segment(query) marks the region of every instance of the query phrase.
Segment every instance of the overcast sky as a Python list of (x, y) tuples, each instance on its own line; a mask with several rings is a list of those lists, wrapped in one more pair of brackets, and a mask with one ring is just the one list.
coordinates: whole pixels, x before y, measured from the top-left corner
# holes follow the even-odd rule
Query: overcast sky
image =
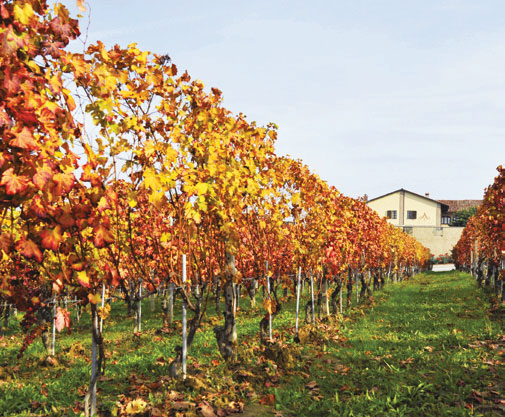
[[(150, 0), (90, 0), (88, 10), (91, 14), (88, 35), (89, 42), (100, 39), (108, 46), (137, 42), (140, 48), (169, 55), (180, 70), (187, 69), (192, 77), (201, 79), (208, 86), (223, 90), (225, 107), (236, 113), (242, 112), (260, 124), (275, 123), (279, 126), (278, 153), (301, 159), (325, 180), (345, 194), (356, 197), (367, 193), (370, 198), (402, 188), (437, 199), (481, 198), (484, 188), (493, 181), (496, 167), (504, 162), (505, 144), (505, 4), (502, 0), (380, 0), (287, 1), (275, 0), (194, 1)], [(87, 15), (81, 21), (81, 30), (86, 33)], [(75, 11), (75, 1), (65, 1)]]

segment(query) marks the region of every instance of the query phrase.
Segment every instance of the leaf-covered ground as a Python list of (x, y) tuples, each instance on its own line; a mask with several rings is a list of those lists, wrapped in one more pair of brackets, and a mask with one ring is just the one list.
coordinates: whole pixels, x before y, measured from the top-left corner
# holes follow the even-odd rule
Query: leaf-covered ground
[[(133, 320), (126, 318), (123, 305), (115, 303), (105, 329), (107, 364), (106, 374), (100, 379), (98, 396), (101, 415), (181, 415), (226, 416), (242, 411), (248, 416), (385, 415), (430, 416), (501, 415), (505, 414), (505, 339), (503, 331), (503, 308), (493, 304), (489, 294), (476, 288), (473, 280), (466, 273), (419, 274), (411, 281), (389, 286), (362, 305), (353, 307), (344, 318), (325, 319), (316, 326), (303, 326), (300, 334), (301, 344), (293, 343), (294, 305), (292, 300), (283, 306), (283, 313), (273, 321), (278, 343), (263, 347), (258, 342), (258, 324), (262, 316), (261, 308), (251, 313), (246, 299), (241, 301), (242, 310), (239, 314), (239, 341), (237, 362), (224, 364), (217, 351), (212, 327), (220, 322), (211, 310), (189, 353), (189, 375), (185, 384), (168, 378), (168, 366), (180, 337), (180, 322), (167, 333), (158, 331), (162, 326), (159, 304), (152, 313), (147, 299), (143, 311), (143, 333), (132, 334)], [(7, 335), (0, 339), (0, 414), (9, 416), (48, 415), (80, 415), (83, 395), (89, 378), (89, 319), (84, 315), (72, 335), (58, 334), (55, 359), (47, 360), (40, 340), (30, 346), (21, 360), (15, 360), (20, 341), (17, 323), (12, 319)]]

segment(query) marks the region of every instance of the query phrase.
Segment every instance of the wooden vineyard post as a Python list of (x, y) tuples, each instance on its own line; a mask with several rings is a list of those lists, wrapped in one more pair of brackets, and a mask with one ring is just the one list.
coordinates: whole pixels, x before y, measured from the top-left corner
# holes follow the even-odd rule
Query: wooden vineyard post
[(236, 315), (237, 307), (237, 285), (236, 283), (232, 283), (232, 287), (233, 303), (232, 302), (233, 313), (234, 317)]
[[(265, 261), (265, 266), (267, 285), (267, 296), (271, 301), (270, 286), (269, 267), (268, 261)], [(272, 316), (270, 312), (269, 313), (269, 337), (272, 342), (273, 337), (272, 330)]]
[(343, 280), (341, 280), (341, 283), (339, 292), (340, 314), (344, 313), (343, 312)]
[(103, 327), (103, 319), (105, 300), (105, 285), (106, 284), (102, 283), (102, 288), (101, 307), (101, 314), (99, 327), (100, 329), (100, 333), (102, 333)]
[[(150, 308), (151, 312), (154, 312), (155, 310), (155, 295), (153, 292), (150, 297)], [(154, 280), (154, 276), (155, 274), (153, 269), (151, 272), (151, 282), (155, 281)]]
[(299, 329), (299, 311), (300, 297), (300, 293), (301, 267), (299, 267), (298, 272), (297, 282), (296, 295), (296, 311), (295, 332), (295, 338), (298, 339)]
[(138, 308), (137, 319), (137, 331), (140, 332), (141, 332), (141, 324), (142, 304), (142, 279), (140, 279), (139, 284), (138, 296), (139, 296)]
[(313, 273), (312, 270), (310, 274), (311, 282), (311, 298), (312, 316), (312, 323), (315, 324), (315, 310), (314, 291), (314, 286)]
[(52, 324), (52, 338), (51, 349), (50, 353), (53, 357), (55, 354), (55, 345), (56, 325), (56, 299), (54, 296), (52, 301), (53, 305)]
[(355, 271), (355, 277), (356, 295), (356, 300), (357, 306), (359, 303), (359, 273), (356, 273)]
[(501, 266), (501, 270), (499, 271), (500, 285), (500, 291), (501, 295), (500, 295), (502, 304), (505, 300), (505, 296), (503, 287), (504, 287), (503, 283), (503, 279), (502, 272), (505, 268), (505, 260), (503, 257), (504, 253), (502, 251), (502, 256), (500, 262)]
[[(182, 365), (183, 379), (186, 379), (186, 367), (187, 345), (187, 319), (186, 302), (183, 298), (182, 307)], [(186, 256), (184, 253), (182, 256), (182, 282), (184, 287), (186, 281)]]
[(87, 417), (96, 415), (97, 408), (96, 405), (97, 381), (99, 373), (98, 364), (98, 331), (99, 333), (98, 319), (96, 305), (92, 304), (91, 306), (92, 324), (92, 340), (91, 363), (91, 381), (84, 399), (85, 416)]

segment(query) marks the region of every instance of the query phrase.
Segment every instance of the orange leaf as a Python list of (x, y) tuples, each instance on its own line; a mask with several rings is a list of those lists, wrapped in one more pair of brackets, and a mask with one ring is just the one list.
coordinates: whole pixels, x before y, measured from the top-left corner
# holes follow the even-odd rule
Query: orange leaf
[(3, 173), (2, 178), (0, 185), (5, 186), (7, 194), (10, 195), (21, 193), (27, 188), (28, 184), (28, 178), (24, 176), (19, 176), (14, 173), (14, 168), (10, 168)]
[(45, 166), (37, 170), (36, 174), (32, 177), (33, 182), (38, 189), (41, 190), (43, 189), (52, 176), (52, 173), (49, 167)]
[(99, 225), (95, 227), (93, 231), (94, 235), (94, 240), (93, 238), (94, 243), (97, 248), (102, 248), (110, 244), (114, 241), (114, 237), (110, 231), (110, 230), (103, 226), (103, 225)]
[(54, 191), (56, 195), (60, 195), (64, 192), (70, 192), (74, 185), (75, 178), (73, 173), (58, 173), (53, 176), (53, 180), (57, 186), (56, 186)]
[(88, 299), (90, 303), (95, 304), (99, 304), (101, 300), (101, 296), (98, 292), (97, 294), (88, 294)]
[(57, 225), (53, 230), (47, 229), (40, 232), (40, 235), (42, 239), (42, 247), (47, 249), (51, 249), (55, 251), (58, 250), (59, 245), (63, 238), (61, 231), (61, 226)]
[(42, 262), (42, 254), (38, 246), (32, 240), (23, 238), (17, 243), (16, 248), (24, 257), (29, 258), (34, 258), (38, 262)]
[(25, 127), (19, 132), (21, 133), (17, 133), (15, 138), (9, 143), (13, 146), (24, 149), (30, 150), (34, 150), (38, 148), (33, 136), (29, 128)]

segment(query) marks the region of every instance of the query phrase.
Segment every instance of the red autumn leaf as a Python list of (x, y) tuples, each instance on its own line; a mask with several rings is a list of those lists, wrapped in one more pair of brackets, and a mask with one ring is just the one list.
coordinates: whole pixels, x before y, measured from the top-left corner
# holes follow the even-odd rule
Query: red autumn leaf
[(61, 216), (57, 218), (58, 222), (65, 228), (67, 229), (75, 225), (75, 221), (71, 214), (66, 212), (61, 215)]
[(32, 179), (36, 187), (40, 190), (42, 190), (51, 178), (53, 174), (51, 170), (48, 166), (44, 166), (40, 168), (39, 168), (35, 174)]
[(42, 247), (56, 251), (58, 249), (59, 245), (63, 238), (61, 231), (61, 226), (57, 225), (54, 229), (47, 229), (40, 232), (40, 235), (42, 239)]
[(10, 68), (6, 67), (4, 75), (3, 86), (5, 90), (7, 90), (8, 94), (16, 93), (19, 91), (20, 83), (20, 77), (16, 74), (11, 75)]
[(14, 173), (14, 168), (10, 168), (3, 173), (2, 178), (0, 185), (6, 187), (6, 191), (8, 195), (12, 195), (22, 193), (27, 187), (29, 182), (27, 177), (23, 176), (19, 176)]
[(5, 20), (9, 18), (9, 13), (5, 6), (2, 3), (0, 6), (0, 16)]
[(93, 241), (96, 247), (98, 248), (102, 248), (110, 244), (114, 241), (114, 237), (110, 231), (110, 230), (103, 226), (103, 225), (99, 225), (95, 227), (93, 231), (94, 235)]
[(30, 208), (38, 217), (43, 218), (47, 217), (47, 212), (45, 207), (40, 197), (41, 196), (35, 195), (30, 206)]
[(67, 38), (72, 37), (73, 33), (74, 33), (74, 29), (69, 23), (64, 21), (58, 17), (55, 17), (50, 23), (50, 27), (53, 32), (58, 35), (63, 39)]
[(70, 314), (68, 311), (63, 309), (59, 307), (57, 307), (57, 309), (55, 319), (55, 326), (57, 331), (60, 332), (65, 328), (70, 328), (71, 323), (71, 319)]
[(42, 262), (42, 254), (38, 246), (32, 240), (23, 238), (17, 243), (16, 248), (24, 257), (29, 258), (34, 258), (38, 262)]
[(25, 110), (21, 110), (23, 111), (19, 111), (16, 115), (16, 119), (23, 122), (26, 125), (36, 125), (38, 121), (36, 115), (32, 112), (34, 111)]

